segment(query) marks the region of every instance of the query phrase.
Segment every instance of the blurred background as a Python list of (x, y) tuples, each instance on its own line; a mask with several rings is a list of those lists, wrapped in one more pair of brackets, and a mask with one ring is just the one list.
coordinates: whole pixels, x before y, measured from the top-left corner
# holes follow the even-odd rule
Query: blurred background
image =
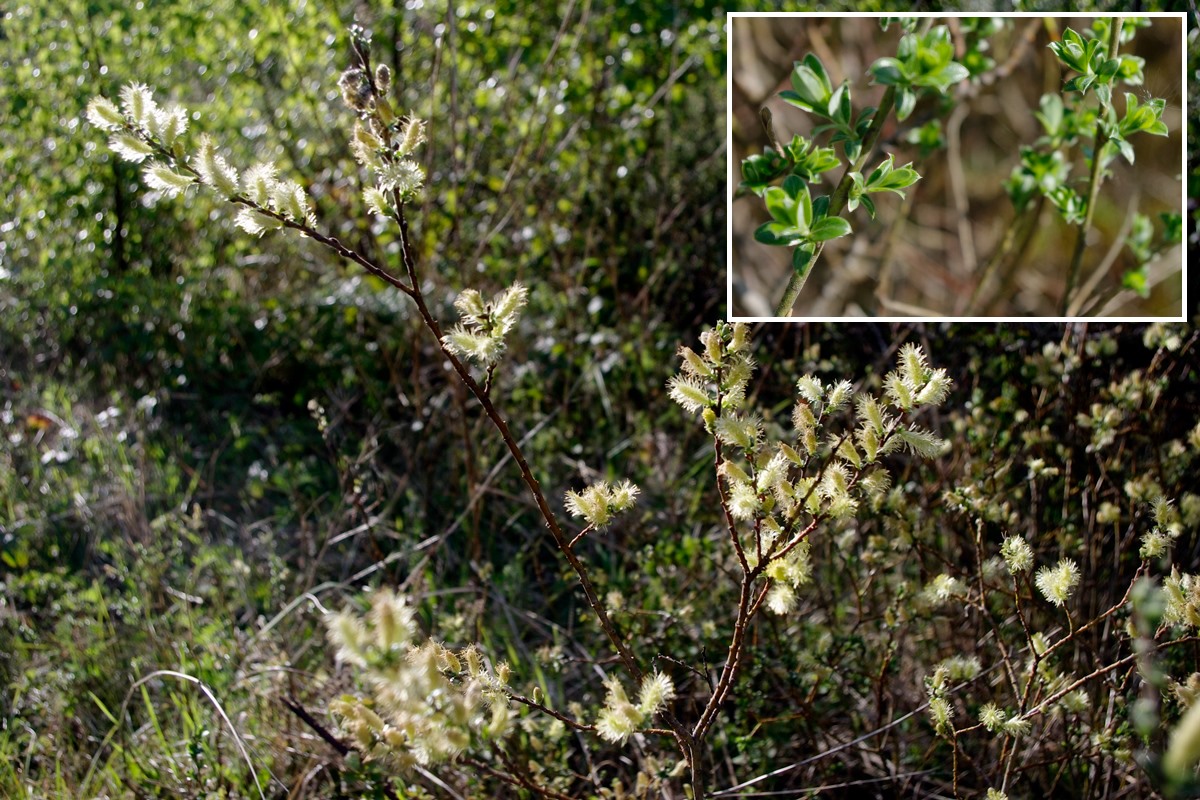
[[(1045, 133), (1034, 115), (1042, 94), (1057, 91), (1066, 78), (1047, 46), (1067, 25), (1082, 31), (1092, 18), (1008, 18), (982, 54), (1011, 73), (952, 105), (940, 97), (923, 97), (910, 118), (897, 126), (893, 116), (884, 129), (882, 150), (868, 160), (868, 170), (894, 152), (897, 166), (912, 161), (923, 177), (904, 199), (892, 194), (875, 195), (879, 216), (872, 221), (863, 207), (849, 215), (856, 233), (828, 243), (795, 307), (796, 316), (918, 315), (982, 315), (1057, 316), (1076, 232), (1047, 201), (1027, 237), (1019, 230), (1010, 256), (997, 261), (992, 278), (972, 303), (972, 293), (1017, 217), (1003, 186), (1019, 159), (1019, 149)], [(1087, 314), (1172, 317), (1181, 313), (1182, 247), (1161, 252), (1148, 269), (1153, 286), (1146, 300), (1120, 288), (1122, 273), (1137, 266), (1129, 249), (1110, 247), (1131, 229), (1134, 212), (1148, 215), (1161, 231), (1160, 212), (1182, 213), (1182, 21), (1155, 17), (1122, 52), (1145, 58), (1145, 85), (1116, 88), (1113, 102), (1123, 115), (1125, 91), (1166, 99), (1169, 137), (1134, 134), (1135, 164), (1114, 160), (1102, 189), (1083, 262), (1081, 284), (1093, 277)], [(729, 180), (737, 185), (741, 160), (769, 146), (758, 113), (764, 105), (772, 111), (779, 137), (786, 143), (794, 133), (811, 139), (815, 118), (776, 97), (790, 85), (791, 64), (811, 52), (823, 60), (834, 86), (849, 79), (856, 113), (880, 100), (884, 87), (871, 86), (865, 73), (876, 58), (894, 54), (902, 32), (897, 24), (882, 32), (877, 19), (816, 16), (737, 18), (731, 20), (733, 136)], [(752, 240), (753, 229), (769, 218), (760, 200), (749, 195), (733, 200), (733, 313), (742, 316), (771, 315), (790, 273), (790, 249), (764, 246)], [(942, 147), (926, 154), (908, 139), (910, 132), (935, 119), (941, 122)], [(1076, 144), (1068, 183), (1078, 192), (1085, 192), (1087, 170)], [(831, 193), (844, 170), (828, 171), (814, 195)], [(951, 34), (961, 49), (962, 26), (951, 19)]]

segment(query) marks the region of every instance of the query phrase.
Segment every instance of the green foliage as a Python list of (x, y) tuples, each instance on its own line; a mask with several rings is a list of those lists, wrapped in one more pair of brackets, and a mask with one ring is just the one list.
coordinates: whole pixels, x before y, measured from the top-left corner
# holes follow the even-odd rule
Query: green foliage
[(953, 85), (968, 78), (971, 74), (970, 70), (954, 60), (954, 48), (947, 26), (937, 25), (922, 34), (908, 32), (900, 41), (895, 58), (887, 57), (876, 59), (869, 71), (875, 83), (897, 88), (897, 119), (903, 121), (911, 114), (915, 106), (917, 88), (932, 88), (944, 94)]
[[(946, 27), (939, 25), (921, 35), (909, 34), (901, 39), (897, 59), (881, 58), (870, 70), (876, 82), (890, 86), (882, 110), (867, 107), (855, 118), (848, 81), (834, 90), (821, 59), (810, 53), (792, 66), (791, 89), (779, 93), (784, 101), (826, 122), (813, 127), (813, 137), (832, 131), (828, 147), (817, 147), (797, 134), (788, 146), (779, 145), (769, 111), (762, 109), (762, 120), (775, 147), (759, 155), (752, 155), (743, 160), (741, 188), (761, 196), (773, 221), (760, 225), (754, 233), (755, 240), (766, 245), (792, 247), (793, 274), (776, 313), (788, 316), (824, 242), (850, 234), (853, 228), (841, 215), (844, 210), (854, 211), (861, 203), (873, 219), (876, 213), (874, 201), (864, 195), (887, 190), (900, 195), (920, 177), (909, 164), (893, 171), (892, 155), (864, 180), (860, 171), (878, 138), (881, 118), (895, 106), (899, 120), (905, 119), (914, 108), (917, 88), (936, 88), (944, 93), (949, 85), (968, 78), (967, 69), (951, 60), (953, 50)], [(849, 163), (834, 194), (811, 199), (805, 182), (818, 182), (821, 174), (840, 165), (832, 145), (840, 144)], [(782, 188), (772, 184), (786, 175)], [(936, 129), (930, 135), (937, 141)]]
[[(1086, 265), (1103, 258), (1093, 233), (1099, 228), (1110, 237), (1122, 228), (1121, 191), (1109, 187), (1110, 182), (1150, 181), (1147, 171), (1132, 172), (1112, 163), (1117, 158), (1131, 165), (1138, 154), (1151, 159), (1150, 169), (1174, 176), (1173, 150), (1133, 135), (1177, 136), (1170, 72), (1182, 19), (1124, 17), (1109, 30), (1109, 17), (1103, 15), (1081, 28), (1076, 21), (1034, 16), (1025, 20), (960, 16), (948, 27), (935, 17), (909, 20), (897, 34), (894, 16), (878, 19), (887, 34), (873, 38), (859, 20), (845, 21), (827, 17), (808, 33), (794, 20), (738, 19), (733, 23), (734, 75), (735, 144), (742, 160), (757, 159), (764, 138), (749, 126), (750, 112), (766, 100), (751, 90), (778, 80), (787, 66), (792, 84), (776, 103), (799, 107), (814, 119), (800, 135), (845, 154), (841, 171), (810, 187), (814, 203), (828, 191), (830, 215), (851, 218), (866, 191), (856, 180), (889, 154), (927, 178), (916, 192), (958, 219), (959, 236), (943, 247), (917, 246), (950, 258), (948, 274), (972, 275), (970, 293), (928, 275), (930, 286), (897, 278), (916, 269), (903, 252), (914, 245), (901, 234), (907, 224), (924, 224), (923, 205), (908, 191), (898, 209), (912, 220), (889, 219), (874, 196), (866, 214), (885, 218), (873, 247), (834, 244), (839, 257), (849, 255), (853, 269), (841, 270), (820, 261), (820, 246), (793, 254), (793, 266), (803, 261), (805, 278), (816, 263), (823, 291), (800, 302), (816, 313), (915, 313), (918, 308), (953, 314), (998, 313), (1001, 305), (1058, 314), (1156, 307), (1176, 295), (1178, 273), (1165, 264), (1152, 265), (1144, 304), (1109, 277), (1131, 269), (1128, 260), (1110, 273)], [(764, 215), (736, 208), (738, 270), (736, 314), (759, 314), (768, 302), (778, 316), (789, 315), (801, 296), (797, 278), (777, 255), (756, 260), (750, 235)], [(989, 165), (998, 162), (1014, 172), (1006, 188), (1016, 211), (1007, 223), (990, 187), (1004, 182)], [(783, 62), (768, 44), (808, 40), (821, 56)], [(864, 61), (877, 89), (869, 102), (884, 110), (846, 108), (846, 98), (863, 96), (863, 78), (853, 72)], [(789, 174), (781, 163), (742, 185), (757, 194)], [(1143, 190), (1144, 213), (1171, 212), (1168, 200)], [(1036, 75), (1062, 72), (1062, 90), (1038, 91)], [(781, 154), (786, 136), (776, 135), (768, 121), (766, 141)], [(1064, 291), (1048, 293), (1058, 302), (1029, 299), (1057, 282)], [(1048, 244), (1066, 232), (1076, 245), (1056, 251)], [(994, 157), (978, 158), (977, 147), (995, 148)], [(1048, 219), (1040, 212), (1051, 205), (1059, 212)], [(1036, 109), (1023, 108), (1017, 97), (1032, 101)], [(1025, 139), (1034, 118), (1041, 125)], [(881, 153), (862, 152), (868, 142)], [(782, 291), (771, 297), (773, 279)]]

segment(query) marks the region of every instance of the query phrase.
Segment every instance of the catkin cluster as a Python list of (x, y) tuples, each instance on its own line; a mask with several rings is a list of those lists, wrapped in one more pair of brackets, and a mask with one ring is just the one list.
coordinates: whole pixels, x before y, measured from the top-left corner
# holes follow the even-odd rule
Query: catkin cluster
[[(670, 396), (690, 413), (698, 414), (715, 442), (723, 505), (739, 560), (746, 572), (773, 582), (765, 601), (771, 612), (784, 615), (796, 607), (798, 589), (811, 579), (808, 537), (820, 522), (846, 519), (857, 513), (861, 502), (878, 503), (887, 492), (892, 481), (880, 458), (903, 449), (926, 459), (938, 453), (944, 445), (932, 432), (906, 422), (904, 416), (924, 406), (936, 406), (945, 399), (952, 384), (943, 369), (931, 369), (921, 348), (908, 344), (901, 349), (897, 369), (885, 376), (883, 397), (855, 392), (848, 380), (828, 384), (809, 374), (797, 380), (791, 435), (775, 441), (767, 437), (763, 417), (747, 408), (747, 387), (756, 365), (749, 353), (749, 328), (744, 324), (721, 324), (701, 336), (702, 353), (681, 347), (682, 372), (669, 381)], [(855, 410), (854, 427), (836, 424), (853, 399)]]
[(401, 769), (438, 764), (452, 759), (476, 741), (502, 738), (509, 730), (513, 719), (504, 690), (510, 677), (508, 667), (502, 663), (492, 670), (486, 666), (480, 653), (474, 646), (456, 652), (430, 639), (418, 644), (414, 611), (404, 598), (388, 590), (377, 590), (371, 597), (370, 611), (363, 617), (349, 610), (325, 615), (328, 639), (336, 648), (337, 660), (357, 667), (359, 676), (371, 687), (371, 697), (345, 696), (331, 704), (330, 709), (363, 757), (387, 760)]

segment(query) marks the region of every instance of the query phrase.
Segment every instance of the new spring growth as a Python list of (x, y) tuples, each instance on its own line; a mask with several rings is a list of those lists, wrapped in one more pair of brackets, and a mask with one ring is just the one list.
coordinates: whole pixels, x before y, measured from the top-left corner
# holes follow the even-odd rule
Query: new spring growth
[(462, 290), (454, 304), (460, 315), (460, 323), (451, 331), (443, 336), (443, 342), (450, 351), (489, 368), (498, 361), (505, 348), (504, 338), (519, 320), (521, 309), (526, 305), (528, 290), (519, 283), (514, 283), (511, 287), (498, 294), (489, 302), (485, 302), (481, 294), (473, 289)]
[(1010, 573), (1015, 574), (1028, 571), (1033, 566), (1034, 556), (1032, 549), (1026, 541), (1019, 535), (1015, 535), (1004, 538), (1001, 548), (1001, 555)]
[(598, 482), (587, 487), (581, 492), (567, 491), (565, 497), (566, 510), (573, 516), (582, 517), (592, 528), (601, 529), (607, 526), (615, 515), (632, 508), (641, 490), (629, 480), (625, 480), (615, 486), (605, 482)]
[(938, 735), (949, 736), (953, 733), (952, 719), (954, 710), (948, 698), (948, 694), (954, 683), (972, 680), (978, 676), (982, 670), (982, 666), (978, 659), (973, 657), (951, 657), (939, 663), (925, 679), (926, 688), (929, 699), (929, 714)]
[(597, 729), (600, 736), (608, 741), (620, 744), (642, 727), (646, 720), (665, 708), (666, 703), (675, 697), (675, 688), (669, 676), (658, 672), (645, 676), (642, 680), (637, 703), (630, 701), (620, 680), (615, 677), (608, 677), (605, 683), (607, 691), (604, 707), (601, 711), (597, 723)]
[(340, 727), (365, 759), (384, 759), (401, 770), (438, 764), (454, 758), (476, 740), (502, 737), (510, 728), (511, 716), (506, 697), (507, 668), (500, 664), (493, 673), (485, 669), (479, 651), (472, 647), (456, 653), (430, 639), (418, 645), (414, 610), (403, 597), (387, 589), (372, 594), (370, 611), (364, 616), (348, 611), (327, 614), (324, 619), (330, 642), (337, 648), (337, 660), (355, 665), (372, 689), (370, 698), (344, 696), (330, 705), (330, 711), (338, 718)]
[(1184, 530), (1179, 510), (1168, 499), (1160, 495), (1152, 503), (1154, 527), (1143, 536), (1139, 556), (1144, 559), (1160, 558), (1170, 552), (1175, 541)]
[[(918, 407), (943, 402), (951, 386), (944, 370), (930, 368), (921, 349), (910, 344), (901, 349), (897, 370), (887, 376), (885, 399), (855, 393), (849, 380), (827, 383), (809, 374), (796, 383), (797, 400), (792, 412), (794, 441), (769, 441), (763, 419), (745, 410), (746, 388), (755, 367), (749, 353), (748, 327), (723, 323), (701, 335), (702, 351), (680, 348), (681, 372), (668, 382), (671, 397), (689, 413), (698, 414), (715, 441), (725, 509), (732, 524), (745, 525), (755, 544), (738, 554), (746, 570), (757, 570), (771, 582), (765, 605), (772, 613), (785, 614), (797, 607), (797, 590), (812, 579), (808, 535), (814, 529), (803, 521), (841, 520), (856, 514), (861, 499), (877, 504), (890, 488), (890, 474), (878, 464), (879, 457), (905, 448), (922, 457), (931, 457), (944, 446), (931, 432), (903, 424), (902, 415)], [(854, 401), (857, 427), (839, 433), (829, 429), (834, 421)]]
[(1165, 624), (1200, 630), (1200, 576), (1189, 574), (1182, 574), (1173, 565), (1171, 575), (1163, 580), (1163, 594), (1165, 601), (1163, 620)]
[(276, 168), (270, 164), (256, 165), (242, 175), (217, 152), (215, 141), (203, 134), (194, 153), (186, 149), (181, 138), (187, 129), (188, 111), (178, 105), (166, 110), (158, 106), (151, 91), (141, 83), (130, 83), (122, 90), (120, 107), (102, 96), (90, 101), (86, 113), (87, 119), (98, 128), (112, 133), (109, 145), (121, 159), (139, 164), (149, 158), (142, 171), (148, 186), (171, 198), (197, 183), (209, 186), (223, 197), (242, 204), (234, 222), (249, 234), (256, 235), (283, 227), (288, 221), (311, 227), (315, 226), (316, 220), (307, 194), (297, 182), (276, 180)]
[(991, 733), (1002, 733), (1009, 736), (1017, 736), (1028, 732), (1032, 723), (1015, 713), (1011, 715), (993, 703), (987, 703), (979, 710), (979, 717), (981, 724)]
[(412, 201), (420, 194), (425, 176), (422, 168), (411, 157), (425, 140), (424, 122), (416, 118), (396, 119), (385, 98), (392, 82), (390, 69), (381, 63), (376, 70), (373, 84), (367, 73), (356, 67), (343, 72), (340, 82), (344, 103), (358, 114), (350, 144), (356, 160), (372, 172), (376, 182), (364, 190), (364, 201), (371, 213), (382, 216), (392, 216), (397, 211), (396, 202), (402, 204)]
[(1038, 589), (1046, 599), (1056, 606), (1063, 607), (1080, 581), (1080, 573), (1077, 564), (1072, 560), (1063, 558), (1053, 567), (1046, 566), (1039, 570), (1035, 578), (1035, 583)]
[[(718, 404), (723, 411), (738, 408), (745, 399), (745, 391), (756, 364), (749, 353), (749, 330), (745, 323), (721, 324), (700, 336), (705, 355), (701, 356), (687, 347), (681, 347), (679, 353), (683, 359), (682, 374), (674, 376), (668, 382), (670, 397), (690, 413), (713, 411)], [(705, 422), (710, 428), (716, 421), (715, 411), (713, 415), (705, 414)]]

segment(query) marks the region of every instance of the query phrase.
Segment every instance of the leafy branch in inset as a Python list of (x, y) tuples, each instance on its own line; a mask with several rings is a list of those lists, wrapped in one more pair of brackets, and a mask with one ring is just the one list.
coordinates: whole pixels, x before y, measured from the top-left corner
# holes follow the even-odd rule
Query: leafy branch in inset
[[(888, 115), (894, 110), (899, 121), (912, 114), (919, 90), (947, 91), (950, 86), (968, 77), (968, 69), (953, 60), (953, 46), (946, 26), (936, 26), (919, 33), (910, 31), (902, 38), (895, 58), (879, 58), (869, 70), (874, 82), (887, 87), (878, 108), (866, 108), (855, 117), (848, 82), (834, 90), (822, 61), (811, 53), (794, 65), (791, 79), (793, 89), (779, 94), (788, 103), (826, 121), (812, 130), (814, 137), (831, 130), (830, 147), (816, 147), (799, 136), (782, 148), (766, 114), (763, 119), (775, 149), (743, 160), (741, 188), (761, 196), (773, 220), (757, 228), (754, 239), (766, 245), (794, 247), (791, 274), (775, 312), (777, 316), (789, 316), (826, 241), (850, 234), (853, 227), (842, 215), (845, 210), (854, 211), (861, 204), (874, 219), (876, 208), (868, 194), (887, 191), (900, 195), (920, 178), (910, 163), (896, 169), (891, 154), (864, 179), (863, 172), (878, 141)], [(821, 174), (841, 164), (832, 145), (840, 144), (848, 164), (833, 194), (812, 199), (806, 184), (819, 182)], [(783, 177), (783, 188), (771, 184)], [(889, 19), (880, 21), (886, 30)]]
[[(937, 93), (945, 98), (941, 111), (958, 104), (946, 125), (957, 157), (957, 129), (968, 112), (966, 105), (981, 88), (1011, 73), (1034, 35), (1027, 33), (1003, 66), (988, 57), (988, 37), (1002, 28), (1004, 23), (963, 19), (950, 26), (904, 18), (905, 32), (894, 55), (877, 58), (867, 70), (873, 84), (887, 87), (877, 107), (854, 112), (849, 81), (835, 88), (822, 61), (811, 53), (793, 64), (790, 89), (780, 92), (780, 99), (817, 119), (809, 138), (780, 136), (769, 110), (760, 110), (770, 147), (743, 160), (740, 191), (760, 196), (771, 219), (754, 230), (754, 240), (765, 245), (792, 248), (791, 269), (774, 311), (777, 317), (789, 316), (827, 241), (853, 233), (852, 215), (861, 204), (873, 219), (877, 214), (875, 193), (888, 190), (905, 198), (902, 215), (912, 210), (905, 191), (918, 180), (926, 156), (945, 145), (936, 119), (893, 138), (921, 145), (921, 162), (895, 167), (895, 156), (889, 153), (873, 172), (866, 169), (889, 114), (901, 122), (912, 116), (920, 93)], [(1075, 73), (1058, 92), (1043, 95), (1034, 114), (1046, 134), (1020, 151), (1019, 161), (1005, 186), (1018, 214), (992, 255), (976, 260), (961, 167), (950, 163), (950, 180), (960, 218), (959, 231), (971, 290), (954, 306), (957, 313), (986, 313), (1005, 287), (996, 288), (996, 275), (1015, 268), (1034, 233), (1047, 200), (1076, 231), (1059, 303), (1060, 313), (1077, 313), (1099, 302), (1092, 291), (1104, 276), (1096, 273), (1080, 287), (1085, 247), (1109, 164), (1118, 154), (1132, 165), (1135, 155), (1130, 139), (1136, 133), (1167, 136), (1164, 99), (1124, 93), (1124, 114), (1118, 114), (1114, 87), (1121, 83), (1135, 87), (1143, 82), (1144, 58), (1119, 53), (1147, 19), (1099, 18), (1083, 33), (1068, 28), (1048, 47), (1060, 66)], [(1143, 224), (1129, 241), (1139, 265), (1125, 271), (1120, 288), (1146, 295), (1149, 281), (1144, 265), (1149, 259)], [(809, 185), (822, 183), (822, 175), (844, 163), (843, 173), (830, 195), (819, 195)], [(1164, 237), (1153, 253), (1176, 240), (1175, 214), (1164, 216)], [(1087, 170), (1086, 181), (1071, 182), (1072, 161), (1081, 155)], [(884, 29), (896, 19), (881, 18)], [(1096, 105), (1085, 102), (1094, 93)]]

